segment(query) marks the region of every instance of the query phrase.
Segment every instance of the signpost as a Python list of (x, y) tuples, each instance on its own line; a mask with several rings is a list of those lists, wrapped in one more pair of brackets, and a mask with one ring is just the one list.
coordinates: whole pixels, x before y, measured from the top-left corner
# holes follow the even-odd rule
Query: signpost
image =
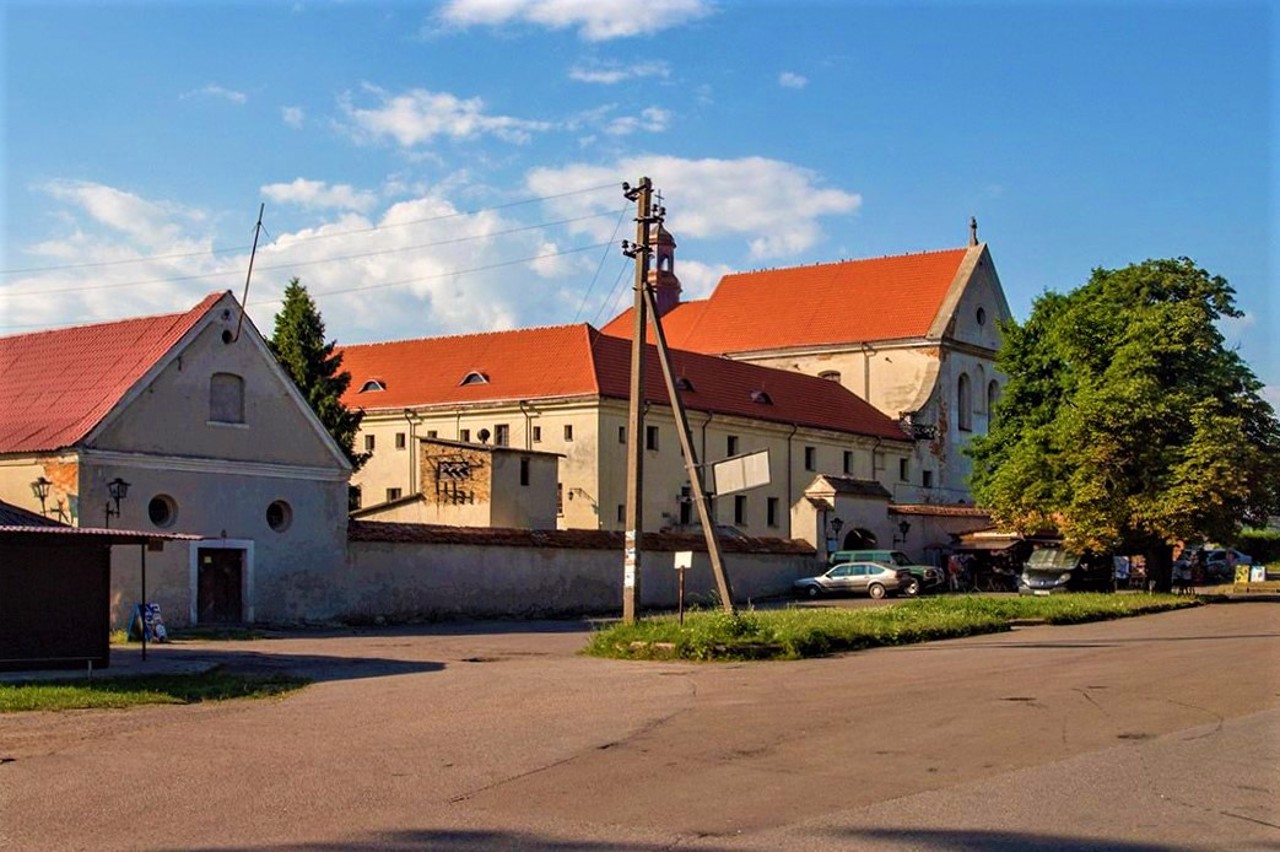
[(685, 576), (686, 571), (692, 567), (693, 551), (679, 551), (674, 554), (674, 567), (677, 572), (678, 584), (677, 582), (678, 612), (679, 623), (682, 627), (684, 622)]

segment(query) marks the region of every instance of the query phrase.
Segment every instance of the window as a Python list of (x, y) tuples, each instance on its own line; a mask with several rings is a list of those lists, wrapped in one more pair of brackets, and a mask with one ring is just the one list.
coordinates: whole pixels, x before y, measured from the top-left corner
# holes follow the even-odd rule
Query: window
[(385, 493), (386, 495), (386, 501), (389, 502), (400, 499), (402, 495), (402, 489), (397, 487), (398, 488), (387, 488)]
[(244, 423), (244, 381), (242, 377), (229, 373), (214, 373), (210, 379), (209, 402), (209, 421), (219, 423)]
[(376, 441), (375, 435), (371, 434), (366, 434), (364, 437), (364, 452), (374, 452)]
[(726, 441), (726, 455), (730, 457), (738, 455), (739, 450), (739, 438), (735, 435), (728, 435)]
[(496, 424), (494, 428), (494, 442), (495, 446), (509, 446), (510, 442), (509, 424)]
[(559, 517), (563, 516), (564, 512), (564, 500), (563, 502), (564, 491), (563, 484), (558, 481), (556, 489), (556, 515)]
[(354, 511), (362, 507), (362, 488), (358, 485), (351, 485), (348, 489), (348, 511)]
[(406, 440), (406, 433), (402, 432), (395, 433), (394, 445), (397, 450), (405, 450), (407, 445)]
[(773, 403), (771, 397), (767, 391), (761, 390), (756, 390), (751, 392), (750, 397), (751, 401), (757, 404), (768, 405), (772, 405)]
[(266, 515), (266, 520), (270, 528), (277, 532), (284, 532), (291, 526), (292, 518), (292, 511), (290, 506), (286, 501), (276, 500), (267, 506)]
[(804, 466), (805, 470), (810, 471), (816, 470), (816, 448), (811, 446), (806, 446), (804, 449)]
[(692, 486), (686, 485), (681, 487), (681, 493), (679, 499), (679, 521), (682, 526), (687, 526), (692, 523), (693, 509)]
[(841, 375), (840, 371), (830, 370), (819, 372), (818, 377), (820, 378), (838, 383), (841, 381)]
[(530, 459), (527, 457), (522, 457), (520, 461), (520, 486), (529, 486), (530, 482)]
[(379, 391), (385, 390), (385, 383), (377, 379), (372, 379), (367, 381), (360, 387), (359, 392), (360, 393)]
[(619, 426), (618, 429), (618, 440), (620, 444), (627, 444), (626, 430), (626, 426)]
[(852, 473), (853, 467), (853, 451), (843, 451), (842, 464), (842, 469), (844, 474), (848, 475)]
[(766, 521), (768, 526), (773, 527), (778, 527), (778, 514), (779, 500), (775, 497), (767, 497), (766, 510), (767, 516)]
[(459, 383), (460, 386), (463, 386), (488, 383), (489, 379), (484, 373), (477, 371), (471, 371), (464, 376)]
[(438, 438), (438, 431), (433, 429), (434, 430), (428, 430), (426, 434), (429, 439), (434, 439)]
[(565, 424), (563, 431), (564, 439), (566, 442), (570, 442), (574, 440), (573, 433), (573, 428), (572, 424)]
[(734, 496), (734, 521), (735, 525), (746, 525), (747, 509), (747, 496), (739, 494)]
[(693, 392), (696, 390), (690, 380), (686, 377), (677, 377), (674, 381), (675, 388), (680, 391)]
[(995, 407), (999, 399), (1000, 393), (999, 383), (993, 379), (987, 386), (987, 409), (989, 416), (994, 415)]
[(168, 495), (160, 494), (152, 498), (148, 505), (148, 516), (153, 525), (159, 528), (169, 528), (175, 523), (177, 514), (177, 506), (173, 498)]
[(625, 522), (625, 505), (620, 503), (617, 507), (617, 520), (620, 524)]
[(655, 426), (646, 426), (646, 449), (656, 451), (659, 449), (659, 427)]
[(957, 389), (957, 418), (958, 428), (963, 431), (970, 431), (972, 427), (972, 411), (973, 407), (970, 380), (967, 373), (962, 372), (958, 380)]
[(542, 431), (540, 426), (532, 426), (532, 441), (535, 443), (540, 443), (542, 440)]
[(978, 307), (976, 311), (976, 319), (978, 326), (985, 326), (986, 314), (985, 309), (982, 307)]
[(922, 486), (925, 488), (933, 488), (933, 472), (929, 470), (924, 470), (922, 473)]
[(899, 473), (898, 477), (901, 482), (909, 482), (909, 461), (906, 457), (899, 459)]
[(459, 442), (469, 443), (471, 439), (471, 433), (469, 429), (461, 429), (459, 432)]

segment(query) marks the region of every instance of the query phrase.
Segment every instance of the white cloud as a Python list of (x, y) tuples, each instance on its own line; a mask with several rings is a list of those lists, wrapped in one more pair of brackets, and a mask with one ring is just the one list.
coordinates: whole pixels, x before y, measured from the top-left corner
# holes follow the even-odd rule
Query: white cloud
[(595, 84), (612, 85), (631, 79), (653, 77), (668, 78), (671, 70), (666, 62), (649, 62), (624, 66), (613, 63), (589, 67), (574, 66), (569, 72), (569, 78), (576, 81)]
[(179, 97), (180, 101), (196, 97), (209, 97), (223, 99), (240, 106), (248, 101), (245, 93), (229, 89), (217, 84), (209, 84), (203, 87), (183, 93)]
[(282, 108), (281, 113), (282, 120), (289, 126), (295, 128), (301, 128), (305, 119), (305, 114), (303, 108), (295, 106), (287, 106)]
[(604, 132), (616, 136), (627, 135), (641, 130), (654, 133), (663, 132), (669, 128), (671, 116), (669, 111), (656, 107), (650, 107), (643, 110), (639, 116), (626, 116), (613, 119), (604, 127)]
[(450, 0), (438, 14), (438, 18), (445, 27), (500, 26), (515, 23), (531, 24), (552, 29), (576, 29), (580, 38), (593, 42), (650, 34), (700, 19), (713, 13), (713, 6), (705, 0), (649, 0), (642, 6), (623, 0)]
[[(538, 195), (553, 195), (575, 186), (592, 186), (623, 177), (631, 180), (647, 174), (662, 191), (668, 211), (667, 225), (677, 237), (712, 238), (737, 237), (745, 239), (752, 259), (792, 256), (812, 247), (822, 235), (818, 222), (822, 216), (851, 214), (859, 208), (862, 199), (858, 194), (822, 187), (818, 174), (794, 164), (758, 157), (729, 160), (710, 159), (692, 160), (671, 157), (649, 156), (623, 160), (611, 167), (587, 165), (534, 169), (525, 176), (529, 190)], [(567, 196), (548, 203), (559, 214), (568, 216), (606, 207), (613, 202), (599, 196)], [(607, 240), (608, 222), (583, 223), (579, 228)]]
[(377, 201), (377, 196), (374, 192), (356, 190), (346, 184), (329, 185), (324, 182), (298, 178), (290, 183), (276, 183), (261, 187), (261, 192), (269, 199), (278, 203), (289, 203), (312, 209), (334, 208), (365, 212), (371, 209)]
[(807, 78), (799, 74), (788, 71), (781, 73), (778, 80), (778, 84), (783, 88), (798, 89), (802, 89), (806, 87), (809, 82)]
[(203, 213), (171, 203), (148, 201), (134, 194), (98, 183), (67, 180), (55, 180), (41, 187), (49, 196), (79, 209), (89, 216), (92, 225), (101, 225), (126, 236), (144, 247), (168, 247), (180, 234), (184, 223), (200, 222), (204, 217)]
[(370, 108), (356, 107), (348, 96), (342, 99), (341, 106), (361, 133), (373, 138), (390, 137), (403, 147), (412, 147), (443, 137), (454, 139), (468, 139), (487, 134), (512, 143), (526, 143), (533, 133), (551, 129), (552, 125), (546, 122), (485, 114), (485, 104), (481, 98), (463, 99), (448, 93), (417, 89), (394, 95), (374, 86), (366, 86), (365, 90), (376, 98), (378, 103)]

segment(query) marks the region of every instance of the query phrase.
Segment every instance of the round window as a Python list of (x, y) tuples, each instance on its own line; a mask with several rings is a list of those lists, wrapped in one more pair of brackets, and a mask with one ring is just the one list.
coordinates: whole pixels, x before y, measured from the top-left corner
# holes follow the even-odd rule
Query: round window
[(292, 510), (288, 503), (282, 500), (273, 501), (267, 508), (266, 519), (270, 528), (278, 532), (282, 532), (288, 529), (292, 521)]
[(979, 326), (984, 326), (986, 317), (985, 309), (979, 306), (976, 313), (976, 319)]
[(152, 498), (148, 505), (148, 517), (153, 525), (160, 528), (169, 528), (175, 523), (177, 514), (177, 505), (173, 498), (168, 495), (160, 494)]

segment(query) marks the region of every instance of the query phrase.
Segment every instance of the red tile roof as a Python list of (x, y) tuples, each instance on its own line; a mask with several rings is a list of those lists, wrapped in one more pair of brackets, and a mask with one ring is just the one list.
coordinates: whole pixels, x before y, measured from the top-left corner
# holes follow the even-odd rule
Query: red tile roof
[(0, 453), (21, 453), (51, 451), (71, 446), (88, 434), (136, 383), (224, 294), (212, 293), (189, 311), (0, 338)]
[[(723, 354), (815, 345), (891, 340), (925, 336), (937, 316), (968, 249), (957, 249), (725, 275), (708, 300), (683, 303), (662, 318), (669, 345), (694, 351)], [(632, 321), (630, 308), (603, 327), (606, 334), (630, 338)]]
[[(350, 407), (370, 411), (502, 401), (537, 400), (570, 397), (601, 397), (627, 400), (629, 393), (630, 342), (603, 334), (587, 324), (572, 325), (343, 347), (343, 368), (352, 372), (352, 383), (343, 401)], [(682, 397), (689, 409), (905, 441), (897, 424), (837, 383), (797, 373), (690, 352), (672, 351), (673, 372), (692, 386)], [(648, 346), (645, 355), (646, 400), (665, 405), (666, 391), (654, 346)], [(360, 388), (374, 376), (382, 380), (386, 390), (360, 392)], [(464, 377), (473, 372), (486, 376), (487, 382), (463, 385)], [(753, 401), (753, 392), (764, 391), (772, 404)]]

